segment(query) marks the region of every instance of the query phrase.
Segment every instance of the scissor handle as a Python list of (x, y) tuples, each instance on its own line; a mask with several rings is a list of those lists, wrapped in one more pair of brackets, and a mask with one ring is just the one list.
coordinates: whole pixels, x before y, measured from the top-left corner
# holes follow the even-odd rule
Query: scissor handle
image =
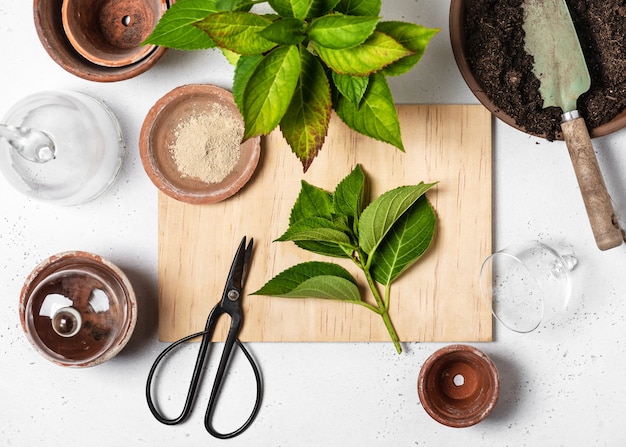
[[(213, 436), (219, 439), (227, 439), (232, 438), (240, 434), (248, 428), (254, 420), (260, 408), (262, 397), (262, 383), (259, 368), (249, 352), (238, 338), (234, 337), (230, 343), (228, 339), (224, 347), (209, 400), (204, 422), (206, 430)], [(255, 376), (256, 386), (256, 394), (254, 406), (250, 415), (244, 424), (237, 429), (229, 433), (223, 433), (216, 431), (212, 424), (212, 421), (218, 398), (220, 394), (225, 372), (233, 347), (233, 342), (241, 349), (251, 366)], [(228, 336), (235, 332), (231, 331)]]
[[(205, 361), (210, 338), (206, 336), (209, 331), (205, 330), (185, 337), (171, 344), (159, 354), (152, 366), (148, 375), (146, 386), (146, 399), (150, 410), (154, 417), (160, 422), (167, 425), (175, 425), (181, 423), (188, 417), (191, 412), (194, 400), (197, 392), (203, 365)], [(171, 419), (166, 417), (160, 413), (153, 400), (152, 395), (152, 383), (154, 375), (161, 361), (173, 350), (182, 344), (200, 336), (203, 337), (194, 368), (192, 377), (183, 409), (179, 416)]]
[[(259, 369), (251, 355), (237, 337), (239, 323), (235, 318), (231, 323), (231, 329), (228, 334), (218, 367), (214, 383), (211, 392), (204, 422), (206, 430), (213, 436), (220, 439), (226, 439), (234, 437), (240, 434), (250, 426), (259, 411), (262, 397), (262, 383)], [(191, 412), (194, 400), (197, 393), (205, 362), (217, 318), (210, 318), (205, 330), (185, 337), (173, 343), (160, 353), (150, 370), (146, 385), (146, 397), (149, 408), (156, 419), (160, 422), (167, 425), (175, 425), (184, 421)], [(212, 419), (224, 379), (226, 369), (235, 344), (241, 349), (252, 367), (257, 387), (255, 402), (252, 412), (247, 420), (242, 426), (230, 433), (220, 433), (212, 427)], [(184, 406), (179, 416), (171, 419), (166, 417), (160, 413), (153, 400), (151, 391), (153, 378), (160, 362), (173, 350), (182, 344), (202, 335), (202, 339)]]

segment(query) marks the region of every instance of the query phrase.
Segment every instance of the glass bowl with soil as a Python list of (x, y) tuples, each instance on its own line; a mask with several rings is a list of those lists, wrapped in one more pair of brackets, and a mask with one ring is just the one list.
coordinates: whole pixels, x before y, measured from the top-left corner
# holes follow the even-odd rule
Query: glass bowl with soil
[(135, 328), (137, 317), (137, 303), (133, 288), (125, 274), (111, 262), (97, 255), (80, 251), (70, 251), (51, 256), (38, 265), (27, 278), (21, 292), (19, 310), (22, 327), (29, 341), (44, 358), (59, 365), (69, 367), (90, 367), (103, 363), (118, 354), (128, 342)]
[[(555, 107), (543, 108), (543, 101), (539, 92), (539, 79), (532, 73), (533, 59), (524, 49), (523, 12), (523, 0), (498, 1), (494, 0), (452, 0), (450, 8), (450, 36), (455, 59), (463, 77), (477, 99), (502, 121), (526, 133), (551, 140), (562, 139), (560, 127), (562, 111)], [(566, 0), (578, 35), (591, 77), (591, 88), (578, 99), (579, 114), (584, 117), (592, 137), (607, 135), (626, 126), (626, 7), (622, 0)]]

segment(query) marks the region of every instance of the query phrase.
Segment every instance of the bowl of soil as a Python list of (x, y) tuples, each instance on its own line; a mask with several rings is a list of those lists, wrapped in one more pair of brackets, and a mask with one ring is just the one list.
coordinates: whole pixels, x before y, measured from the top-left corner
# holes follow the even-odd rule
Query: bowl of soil
[[(489, 109), (500, 120), (526, 133), (551, 140), (563, 138), (560, 130), (561, 110), (555, 107), (542, 108), (543, 101), (539, 93), (539, 81), (532, 72), (533, 58), (524, 50), (523, 11), (523, 0), (496, 2), (489, 0), (451, 0), (449, 20), (452, 49), (459, 69), (467, 84), (479, 101)], [(626, 126), (626, 18), (626, 7), (621, 0), (567, 0), (591, 77), (591, 88), (578, 99), (578, 110), (585, 119), (592, 137), (607, 135)]]
[(217, 86), (206, 84), (193, 84), (175, 88), (156, 102), (147, 115), (141, 128), (139, 146), (143, 166), (153, 184), (168, 196), (180, 201), (193, 204), (204, 204), (222, 201), (237, 193), (251, 178), (257, 166), (260, 156), (260, 136), (242, 141), (244, 130), (244, 122), (235, 102), (232, 93)]
[(434, 353), (426, 360), (421, 369), (418, 378), (418, 395), (424, 409), (436, 421), (444, 425), (456, 428), (468, 427), (476, 424), (485, 419), (492, 411), (498, 401), (500, 386), (499, 375), (496, 367), (489, 357), (481, 351), (469, 345), (456, 344), (444, 347)]

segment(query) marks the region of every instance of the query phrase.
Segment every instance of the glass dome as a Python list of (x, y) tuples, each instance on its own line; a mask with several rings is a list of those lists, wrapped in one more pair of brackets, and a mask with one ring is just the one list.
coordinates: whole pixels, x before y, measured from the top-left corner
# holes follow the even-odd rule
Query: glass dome
[(3, 124), (40, 130), (49, 135), (55, 145), (55, 158), (45, 163), (35, 163), (25, 158), (4, 139), (0, 139), (0, 170), (10, 183), (19, 191), (33, 198), (61, 205), (78, 205), (94, 199), (106, 190), (113, 182), (120, 170), (125, 147), (120, 127), (113, 113), (101, 102), (83, 93), (71, 91), (43, 92), (28, 96), (12, 107), (2, 120)]

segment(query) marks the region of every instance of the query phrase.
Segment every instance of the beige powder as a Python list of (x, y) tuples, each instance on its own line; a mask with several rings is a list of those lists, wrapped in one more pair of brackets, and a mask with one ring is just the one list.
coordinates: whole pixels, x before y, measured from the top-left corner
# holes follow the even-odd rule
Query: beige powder
[(235, 168), (240, 157), (240, 146), (244, 131), (244, 127), (240, 117), (224, 106), (219, 104), (213, 104), (210, 111), (194, 115), (180, 122), (174, 131), (175, 141), (170, 145), (169, 149), (179, 172), (184, 177), (194, 177), (206, 183), (219, 183)]

